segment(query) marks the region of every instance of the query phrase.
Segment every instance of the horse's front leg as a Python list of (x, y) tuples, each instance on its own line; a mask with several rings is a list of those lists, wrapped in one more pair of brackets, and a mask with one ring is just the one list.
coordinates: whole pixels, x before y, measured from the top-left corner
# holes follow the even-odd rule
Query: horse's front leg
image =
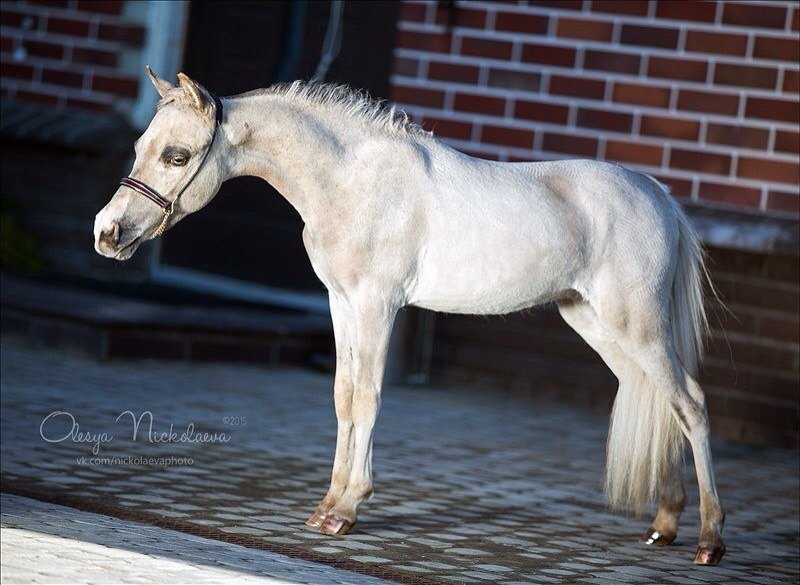
[[(352, 374), (352, 390), (349, 415), (350, 429), (346, 434), (340, 430), (339, 440), (346, 438), (353, 443), (349, 456), (349, 473), (346, 486), (326, 515), (320, 527), (321, 532), (332, 535), (345, 534), (355, 524), (358, 505), (372, 494), (373, 487), (372, 474), (372, 448), (373, 430), (380, 404), (380, 395), (390, 334), (397, 308), (393, 304), (374, 299), (357, 299), (348, 304), (351, 321), (349, 344), (344, 350), (345, 361), (349, 360)], [(339, 413), (339, 405), (337, 401), (337, 416)]]
[(337, 421), (337, 441), (329, 490), (315, 511), (306, 522), (307, 525), (319, 528), (327, 517), (329, 512), (344, 492), (349, 479), (354, 445), (353, 436), (353, 423), (351, 412), (353, 389), (353, 378), (351, 353), (352, 323), (348, 314), (347, 305), (331, 294), (329, 298), (331, 315), (333, 324), (336, 349), (336, 366), (334, 388), (334, 398)]

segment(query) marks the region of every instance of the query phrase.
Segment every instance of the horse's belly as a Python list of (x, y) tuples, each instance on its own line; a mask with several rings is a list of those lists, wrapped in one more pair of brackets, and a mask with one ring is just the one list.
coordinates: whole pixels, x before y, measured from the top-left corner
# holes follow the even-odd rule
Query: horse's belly
[(469, 314), (501, 314), (513, 312), (561, 298), (572, 286), (572, 271), (553, 258), (542, 255), (525, 259), (486, 257), (480, 254), (467, 258), (444, 257), (435, 259), (429, 258), (423, 261), (409, 304), (436, 311)]

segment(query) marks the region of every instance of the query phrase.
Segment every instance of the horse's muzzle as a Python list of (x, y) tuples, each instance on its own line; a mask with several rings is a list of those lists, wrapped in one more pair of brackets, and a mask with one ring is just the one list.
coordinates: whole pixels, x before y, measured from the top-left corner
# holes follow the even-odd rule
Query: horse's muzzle
[(98, 253), (106, 257), (121, 260), (126, 260), (131, 257), (138, 247), (140, 240), (138, 237), (126, 242), (126, 230), (120, 228), (119, 222), (113, 221), (106, 226), (95, 229), (95, 248)]
[(107, 257), (115, 257), (119, 251), (119, 239), (120, 231), (118, 222), (112, 222), (111, 224), (102, 228), (99, 232), (95, 234), (95, 248), (98, 253)]

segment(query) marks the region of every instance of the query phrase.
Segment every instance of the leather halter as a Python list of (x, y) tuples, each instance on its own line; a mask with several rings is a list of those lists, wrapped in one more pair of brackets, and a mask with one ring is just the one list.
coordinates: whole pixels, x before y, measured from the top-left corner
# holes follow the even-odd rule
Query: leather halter
[(202, 168), (213, 146), (218, 127), (223, 123), (223, 109), (221, 100), (212, 94), (212, 99), (215, 106), (215, 123), (211, 140), (203, 156), (199, 165), (189, 179), (178, 192), (172, 200), (165, 197), (148, 185), (138, 180), (131, 177), (125, 177), (120, 180), (120, 184), (134, 190), (160, 206), (164, 212), (164, 216), (160, 225), (154, 233), (154, 237), (159, 237), (164, 233), (169, 218), (174, 211), (174, 207), (175, 203), (182, 194), (191, 184)]

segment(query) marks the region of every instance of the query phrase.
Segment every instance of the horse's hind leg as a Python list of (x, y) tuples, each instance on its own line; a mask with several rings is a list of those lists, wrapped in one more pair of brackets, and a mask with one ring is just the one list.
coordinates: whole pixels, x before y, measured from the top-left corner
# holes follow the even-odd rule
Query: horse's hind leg
[[(619, 381), (619, 392), (636, 391), (644, 374), (639, 367), (620, 347), (603, 325), (592, 307), (586, 301), (580, 300), (558, 302), (559, 310), (566, 323), (571, 327), (597, 352)], [(676, 539), (678, 522), (685, 505), (685, 491), (683, 481), (683, 466), (670, 466), (662, 476), (658, 486), (659, 504), (658, 514), (644, 537), (646, 544), (667, 545)]]
[[(701, 529), (699, 543), (694, 562), (698, 564), (717, 564), (726, 550), (720, 533), (724, 523), (724, 512), (719, 500), (714, 477), (709, 439), (710, 431), (703, 393), (696, 381), (685, 369), (677, 353), (672, 335), (672, 325), (664, 315), (656, 299), (636, 305), (634, 310), (629, 307), (625, 314), (609, 312), (617, 318), (604, 318), (602, 306), (598, 313), (606, 328), (618, 335), (618, 344), (644, 372), (653, 388), (667, 401), (680, 428), (690, 443), (693, 452), (700, 494)], [(617, 300), (614, 305), (619, 308)]]
[(685, 507), (686, 495), (683, 478), (683, 465), (673, 465), (666, 469), (660, 482), (658, 491), (659, 501), (659, 507), (656, 517), (644, 537), (646, 544), (653, 545), (670, 545), (676, 538), (679, 519)]

